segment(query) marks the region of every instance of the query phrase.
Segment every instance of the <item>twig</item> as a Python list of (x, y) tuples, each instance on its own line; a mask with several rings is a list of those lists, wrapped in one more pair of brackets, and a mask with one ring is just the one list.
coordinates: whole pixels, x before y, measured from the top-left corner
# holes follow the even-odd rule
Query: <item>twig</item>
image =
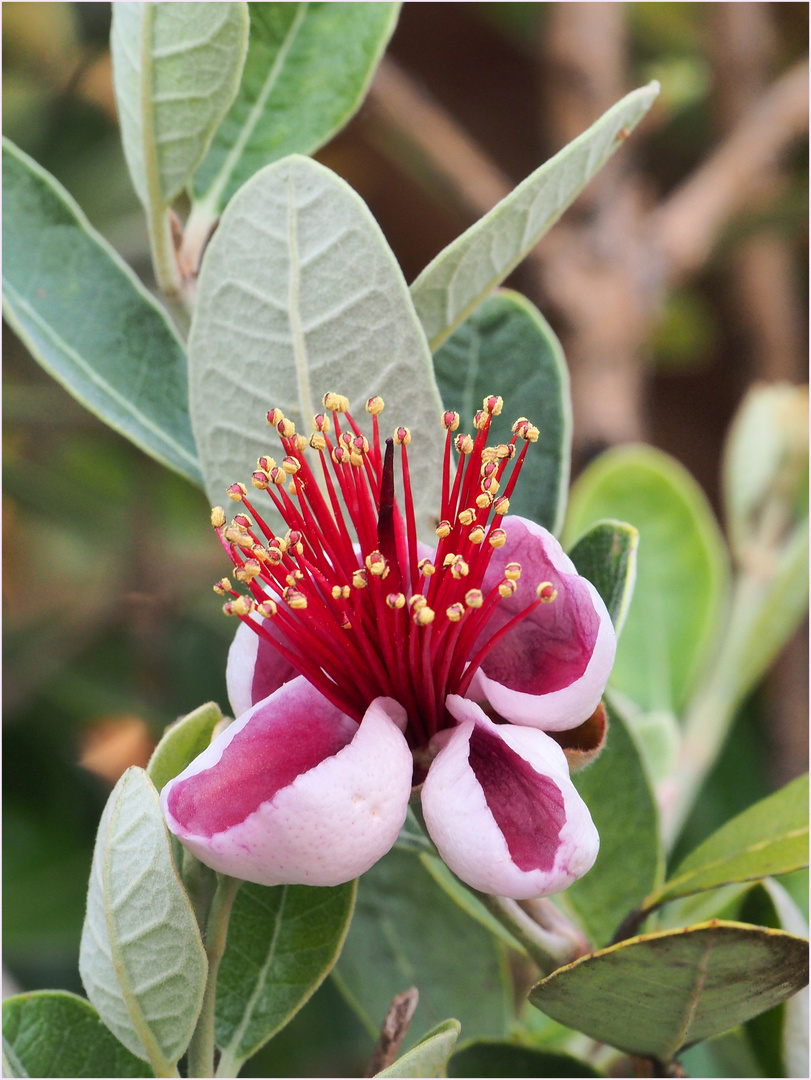
[(418, 1004), (419, 994), (416, 987), (412, 987), (394, 997), (382, 1025), (379, 1037), (365, 1074), (366, 1077), (373, 1077), (392, 1064), (396, 1059)]

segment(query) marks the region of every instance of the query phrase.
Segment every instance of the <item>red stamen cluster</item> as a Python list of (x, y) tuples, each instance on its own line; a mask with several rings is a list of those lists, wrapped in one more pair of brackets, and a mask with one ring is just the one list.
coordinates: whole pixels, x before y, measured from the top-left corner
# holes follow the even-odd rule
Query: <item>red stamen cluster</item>
[[(515, 423), (510, 444), (486, 446), (491, 419), (501, 411), (502, 399), (488, 396), (474, 420), (476, 435), (451, 435), (459, 426), (459, 414), (447, 411), (441, 417), (446, 433), (438, 545), (433, 559), (419, 557), (407, 448), (412, 434), (399, 426), (381, 449), (378, 420), (384, 402), (372, 397), (365, 407), (373, 419), (373, 440), (367, 440), (349, 413), (347, 398), (331, 393), (324, 396), (325, 411), (314, 417), (314, 433), (308, 441), (277, 408), (268, 412), (268, 422), (278, 430), (285, 455), (279, 464), (269, 456), (260, 457), (251, 482), (266, 492), (289, 528), (284, 536), (276, 535), (248, 500), (246, 486), (234, 483), (227, 493), (253, 516), (239, 513), (228, 526), (222, 507), (212, 510), (212, 521), (248, 595), (239, 595), (225, 578), (214, 589), (234, 597), (223, 605), (265, 639), (332, 702), (359, 721), (373, 698), (389, 695), (400, 702), (409, 714), (407, 736), (412, 747), (425, 746), (432, 735), (449, 724), (444, 704), (447, 693), (464, 693), (474, 672), (492, 646), (538, 604), (555, 599), (548, 582), (538, 585), (538, 599), (473, 653), (498, 600), (515, 592), (522, 568), (516, 563), (507, 564), (503, 579), (485, 595), (482, 585), (493, 550), (504, 545), (507, 533), (500, 527), (530, 442), (537, 439), (539, 431), (523, 418)], [(396, 445), (400, 450), (404, 510), (395, 500), (394, 463)], [(314, 471), (304, 451), (308, 444), (320, 460)], [(505, 483), (505, 471), (510, 462), (514, 467)], [(525, 444), (519, 454), (515, 445), (520, 438)], [(452, 448), (459, 453), (454, 471)]]

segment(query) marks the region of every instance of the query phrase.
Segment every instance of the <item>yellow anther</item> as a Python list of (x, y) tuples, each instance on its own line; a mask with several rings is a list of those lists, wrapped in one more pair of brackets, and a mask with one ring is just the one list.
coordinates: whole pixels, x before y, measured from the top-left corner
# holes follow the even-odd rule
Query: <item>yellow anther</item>
[(293, 610), (303, 610), (307, 608), (308, 604), (306, 596), (299, 591), (293, 588), (286, 588), (283, 592), (283, 596), (289, 607)]
[(245, 616), (249, 615), (253, 609), (254, 605), (246, 596), (241, 596), (224, 604), (223, 609), (227, 615)]
[(216, 528), (221, 528), (225, 526), (226, 520), (226, 516), (222, 507), (217, 506), (212, 508), (210, 517), (211, 525)]
[(459, 622), (465, 613), (465, 609), (463, 605), (457, 602), (450, 605), (446, 610), (446, 615), (449, 621), (454, 622)]
[(483, 464), (490, 463), (494, 463), (498, 460), (498, 456), (496, 447), (485, 447), (481, 454), (481, 459)]
[(295, 481), (291, 480), (287, 487), (288, 492), (291, 496), (295, 496), (297, 492)]
[(237, 514), (234, 518), (232, 524), (240, 528), (250, 529), (252, 527), (252, 523), (249, 517), (244, 514)]
[(483, 403), (483, 408), (491, 415), (497, 416), (501, 413), (503, 406), (503, 400), (500, 396), (492, 395), (484, 398)]
[(259, 470), (268, 473), (276, 464), (275, 459), (264, 454), (257, 459), (257, 466)]
[(509, 510), (510, 503), (509, 500), (506, 496), (501, 496), (494, 501), (493, 508), (494, 513), (498, 515), (505, 515)]
[(514, 434), (523, 439), (530, 442), (536, 442), (539, 436), (539, 430), (524, 417), (520, 417), (515, 423), (512, 429)]
[(481, 487), (482, 491), (487, 493), (493, 497), (497, 494), (500, 486), (498, 481), (494, 475), (487, 475), (481, 482)]
[(270, 426), (276, 427), (283, 421), (284, 417), (282, 412), (279, 408), (273, 408), (267, 414), (267, 421)]
[(294, 448), (298, 453), (302, 453), (306, 448), (308, 444), (307, 438), (301, 434), (295, 434), (292, 438), (292, 443)]
[(537, 595), (540, 600), (545, 603), (549, 603), (554, 601), (558, 595), (558, 591), (554, 587), (551, 582), (541, 582), (537, 588)]
[(466, 527), (474, 523), (476, 516), (476, 510), (470, 508), (466, 508), (459, 513), (458, 520), (460, 524)]
[(240, 567), (236, 567), (234, 573), (235, 577), (241, 582), (248, 583), (260, 575), (261, 571), (261, 566), (258, 560), (252, 558), (247, 560)]
[(323, 405), (328, 411), (338, 413), (346, 413), (349, 409), (349, 400), (345, 396), (332, 392), (327, 392), (323, 398)]
[(451, 574), (456, 580), (458, 580), (469, 575), (469, 565), (460, 557), (458, 557), (450, 568)]
[(295, 554), (301, 555), (303, 552), (302, 534), (296, 530), (288, 530), (284, 537), (285, 549), (287, 551), (292, 549)]
[(475, 501), (477, 506), (481, 509), (486, 509), (490, 507), (494, 499), (493, 495), (487, 491), (482, 491), (477, 497)]
[(363, 455), (359, 452), (353, 449), (349, 455), (349, 459), (350, 465), (357, 468), (363, 466)]
[(480, 469), (480, 475), (484, 478), (489, 478), (498, 472), (498, 465), (497, 460), (494, 458), (483, 463)]
[(484, 601), (483, 592), (479, 589), (471, 589), (466, 592), (464, 599), (468, 608), (477, 609), (482, 607)]
[(410, 431), (407, 427), (401, 426), (395, 429), (394, 434), (394, 441), (396, 445), (408, 445), (411, 440), (411, 435)]
[(258, 470), (252, 474), (251, 480), (254, 487), (260, 490), (267, 490), (270, 485), (267, 473), (261, 470)]
[(455, 437), (454, 444), (456, 449), (461, 455), (466, 455), (472, 452), (474, 444), (473, 438), (468, 434), (461, 434)]
[(443, 427), (447, 430), (454, 431), (458, 428), (460, 421), (460, 417), (459, 413), (451, 410), (449, 410), (442, 413), (441, 421)]
[(443, 567), (447, 568), (452, 565), (459, 556), (453, 553), (449, 553), (445, 555), (443, 562)]
[(380, 414), (384, 407), (384, 400), (379, 396), (373, 396), (368, 399), (365, 406), (366, 412), (371, 415), (376, 416)]
[(419, 593), (412, 595), (409, 601), (409, 605), (413, 612), (425, 607), (427, 604), (427, 600), (424, 595)]
[(274, 546), (270, 546), (267, 554), (269, 563), (274, 566), (278, 566), (282, 563), (284, 556), (284, 552), (280, 549)]
[(310, 437), (309, 446), (314, 449), (320, 451), (324, 450), (326, 447), (326, 439), (320, 432), (316, 432)]
[(365, 558), (365, 564), (368, 571), (374, 576), (384, 577), (388, 569), (385, 558), (381, 552), (377, 551), (373, 551)]
[(347, 631), (352, 629), (352, 624), (350, 619), (346, 612), (342, 612), (340, 622), (341, 629)]
[(224, 595), (230, 591), (232, 586), (230, 581), (226, 576), (213, 585), (213, 591), (219, 595)]
[(338, 444), (333, 450), (331, 455), (333, 462), (337, 465), (345, 465), (349, 463), (350, 459), (350, 454), (346, 447)]
[(326, 433), (330, 431), (331, 422), (330, 417), (324, 413), (318, 413), (313, 418), (313, 426), (316, 432)]
[(366, 571), (362, 569), (358, 569), (353, 572), (352, 581), (352, 586), (357, 589), (364, 589), (367, 585), (367, 580)]
[(303, 580), (305, 576), (301, 570), (296, 569), (287, 575), (285, 579), (288, 585), (293, 588), (296, 588), (299, 581)]
[(521, 564), (517, 562), (511, 562), (505, 565), (504, 574), (507, 579), (516, 581), (519, 580), (522, 572)]
[(295, 458), (291, 456), (288, 456), (283, 459), (282, 467), (287, 475), (295, 475), (301, 468), (301, 463)]
[(499, 595), (503, 598), (507, 598), (513, 595), (517, 589), (517, 582), (508, 579), (501, 582), (498, 587)]
[(231, 544), (244, 548), (252, 548), (254, 542), (245, 529), (242, 529), (237, 526), (231, 525), (224, 530), (223, 535), (226, 541)]
[(259, 544), (255, 544), (251, 549), (251, 556), (261, 562), (267, 562), (269, 558), (269, 555), (267, 550)]
[(427, 626), (433, 622), (435, 617), (435, 613), (433, 609), (426, 605), (417, 609), (413, 614), (413, 620), (418, 627)]
[(290, 439), (294, 437), (296, 433), (295, 426), (293, 422), (284, 416), (281, 421), (277, 425), (277, 429), (282, 437)]
[(492, 529), (489, 535), (488, 540), (492, 547), (497, 548), (503, 547), (507, 539), (507, 534), (505, 530), (501, 529)]
[(485, 531), (483, 527), (478, 525), (471, 529), (468, 535), (470, 541), (474, 544), (481, 544), (485, 537)]
[(288, 540), (283, 537), (274, 537), (270, 542), (268, 546), (272, 549), (278, 549), (281, 554), (285, 554), (288, 547)]
[(277, 614), (278, 607), (275, 601), (269, 598), (255, 605), (255, 610), (262, 618), (270, 618)]
[(497, 457), (502, 460), (507, 459), (511, 459), (515, 456), (516, 450), (515, 445), (511, 443), (512, 444), (499, 444), (496, 448)]
[(443, 519), (437, 526), (435, 530), (437, 536), (442, 539), (448, 536), (452, 531), (450, 522)]
[(490, 414), (486, 411), (479, 409), (474, 416), (473, 424), (477, 430), (481, 430), (489, 424), (490, 420)]
[(268, 473), (268, 478), (270, 482), (278, 486), (282, 485), (286, 482), (287, 476), (283, 469), (278, 466), (274, 466)]
[(336, 600), (349, 598), (351, 592), (350, 587), (346, 585), (342, 586), (337, 585), (332, 587), (331, 593), (332, 597)]
[(418, 561), (418, 568), (421, 574), (425, 577), (429, 577), (433, 575), (436, 569), (432, 561), (426, 557)]
[(391, 593), (386, 596), (386, 603), (389, 608), (399, 610), (405, 607), (406, 601), (405, 595), (402, 593)]

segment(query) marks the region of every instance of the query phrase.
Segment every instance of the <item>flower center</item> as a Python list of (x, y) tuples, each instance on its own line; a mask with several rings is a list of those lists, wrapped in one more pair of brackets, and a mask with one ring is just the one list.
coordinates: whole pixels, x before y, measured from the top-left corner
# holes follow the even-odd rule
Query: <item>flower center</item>
[[(343, 396), (329, 392), (323, 399), (325, 411), (313, 417), (314, 434), (307, 440), (277, 408), (268, 412), (268, 422), (278, 430), (284, 454), (280, 464), (268, 456), (260, 457), (251, 483), (266, 493), (288, 527), (284, 535), (276, 535), (248, 499), (245, 484), (232, 484), (227, 494), (246, 508), (228, 524), (222, 507), (212, 509), (212, 522), (248, 595), (238, 593), (224, 577), (214, 591), (233, 597), (224, 604), (225, 613), (237, 616), (263, 638), (341, 710), (360, 722), (370, 702), (380, 696), (394, 697), (408, 713), (407, 737), (412, 748), (424, 747), (436, 732), (454, 723), (444, 707), (448, 693), (464, 694), (474, 673), (491, 648), (538, 605), (556, 598), (549, 582), (539, 583), (536, 600), (487, 639), (482, 634), (500, 599), (514, 594), (522, 567), (508, 562), (500, 579), (487, 590), (483, 585), (492, 554), (508, 538), (501, 524), (530, 442), (537, 440), (539, 431), (523, 417), (514, 423), (509, 444), (486, 445), (492, 418), (501, 412), (502, 399), (488, 396), (474, 419), (475, 436), (455, 433), (460, 415), (448, 410), (440, 418), (446, 433), (436, 553), (418, 543), (407, 449), (412, 437), (408, 428), (398, 426), (381, 447), (378, 419), (384, 403), (376, 396), (365, 404), (374, 426), (371, 441), (360, 431)], [(400, 456), (402, 507), (395, 497), (395, 458)]]

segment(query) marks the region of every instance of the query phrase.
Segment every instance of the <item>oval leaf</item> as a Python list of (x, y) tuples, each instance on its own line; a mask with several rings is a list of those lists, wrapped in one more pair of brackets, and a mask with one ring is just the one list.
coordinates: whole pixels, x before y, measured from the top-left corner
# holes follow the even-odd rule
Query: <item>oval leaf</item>
[[(390, 1000), (405, 987), (415, 985), (420, 993), (419, 1004), (406, 1041), (413, 1044), (423, 1030), (435, 1025), (450, 1014), (456, 1017), (468, 1037), (506, 1035), (512, 1013), (506, 968), (501, 947), (487, 930), (467, 915), (446, 894), (411, 853), (393, 850), (360, 879), (355, 914), (336, 972), (338, 986), (374, 1038), (378, 1035)], [(459, 979), (461, 957), (464, 965), (464, 980)]]
[(798, 992), (808, 981), (808, 941), (790, 934), (737, 923), (712, 921), (683, 929), (638, 937), (589, 955), (553, 973), (534, 987), (529, 1000), (555, 1020), (627, 1052), (669, 1062), (679, 1050), (732, 1028)]
[(610, 683), (646, 711), (678, 712), (687, 700), (704, 662), (718, 622), (727, 576), (726, 548), (706, 498), (688, 472), (671, 457), (648, 446), (630, 446), (607, 452), (593, 462), (573, 485), (565, 533), (569, 543), (602, 518), (618, 518), (628, 522), (639, 531), (638, 576), (635, 598), (627, 616)]
[(529, 448), (519, 482), (510, 501), (511, 511), (534, 520), (556, 534), (561, 529), (568, 491), (571, 450), (571, 407), (568, 372), (560, 343), (548, 323), (532, 303), (514, 291), (501, 290), (483, 302), (454, 332), (434, 355), (434, 366), (444, 406), (460, 412), (463, 430), (470, 424), (484, 397), (494, 393), (504, 398), (504, 409), (491, 425), (492, 442), (509, 442), (511, 425), (520, 416), (527, 416), (540, 430), (539, 440)]
[(3, 1031), (8, 1060), (13, 1072), (4, 1067), (4, 1075), (20, 1077), (152, 1077), (156, 1074), (137, 1057), (130, 1053), (107, 1029), (90, 1003), (74, 994), (58, 991), (45, 991), (8, 997), (3, 1003)]
[(223, 1051), (217, 1074), (237, 1076), (240, 1066), (293, 1017), (319, 987), (337, 960), (352, 916), (356, 887), (355, 881), (334, 887), (282, 886), (271, 888), (244, 883), (237, 895), (229, 923), (227, 944), (218, 973), (215, 1023), (216, 1041)]
[(147, 774), (159, 793), (167, 782), (176, 776), (210, 744), (214, 729), (223, 719), (219, 706), (214, 701), (203, 705), (167, 728), (164, 734), (153, 753), (147, 766)]
[(365, 421), (364, 403), (375, 393), (385, 398), (390, 426), (407, 423), (415, 433), (410, 462), (418, 525), (424, 532), (438, 509), (444, 434), (438, 419), (442, 409), (429, 352), (400, 270), (377, 224), (359, 196), (335, 174), (307, 158), (294, 156), (263, 169), (233, 197), (205, 254), (189, 344), (191, 416), (209, 497), (218, 504), (233, 481), (249, 477), (258, 455), (266, 453), (272, 442), (266, 421), (268, 408), (278, 407), (304, 432), (309, 432), (312, 416), (321, 410), (321, 397), (330, 390), (347, 395), (356, 418)]
[(659, 83), (654, 82), (625, 96), (581, 135), (528, 177), (488, 213), (448, 246), (425, 268), (412, 285), (412, 296), (432, 349), (436, 350), (496, 285), (500, 284), (557, 220), (648, 111), (659, 92)]
[(135, 1055), (149, 1062), (158, 1074), (165, 1075), (187, 1048), (201, 1007), (207, 968), (206, 956), (189, 900), (181, 885), (172, 860), (169, 838), (160, 810), (157, 793), (143, 770), (133, 767), (123, 774), (110, 796), (100, 823), (89, 884), (87, 912), (80, 947), (80, 973), (88, 996), (113, 1034)]
[(166, 315), (118, 255), (91, 226), (73, 199), (49, 174), (5, 139), (3, 143), (3, 313), (35, 359), (88, 409), (157, 460), (197, 483), (202, 482), (188, 414), (188, 393), (184, 347)]
[(609, 700), (606, 704), (609, 724), (606, 745), (595, 761), (571, 778), (589, 808), (600, 837), (600, 850), (593, 868), (583, 877), (571, 885), (564, 895), (579, 917), (590, 939), (599, 945), (607, 943), (622, 921), (662, 876), (663, 858), (659, 834), (657, 805), (648, 780), (639, 749), (616, 705)]
[(532, 1077), (539, 1078), (598, 1077), (603, 1075), (583, 1061), (565, 1054), (539, 1050), (506, 1042), (478, 1041), (467, 1045), (450, 1059), (447, 1073), (448, 1077)]
[(756, 803), (724, 825), (688, 855), (667, 882), (647, 898), (643, 907), (649, 909), (666, 901), (732, 883), (753, 880), (788, 872), (809, 865), (809, 830), (808, 817), (809, 779), (806, 773), (772, 795)]
[(189, 229), (196, 232), (201, 213), (210, 224), (240, 186), (264, 166), (291, 153), (312, 154), (350, 119), (363, 100), (374, 72), (394, 28), (400, 4), (387, 3), (251, 3), (250, 8), (250, 42), (239, 92), (192, 181), (194, 201)]
[(616, 521), (602, 521), (594, 525), (582, 536), (568, 553), (579, 573), (594, 584), (605, 603), (612, 620), (617, 636), (621, 633), (633, 593), (636, 579), (636, 565), (639, 536), (638, 530), (627, 523)]
[(182, 191), (236, 94), (247, 48), (248, 16), (246, 3), (137, 3), (113, 4), (111, 47), (114, 87), (125, 156), (135, 190), (145, 207), (156, 209), (168, 204)]
[(446, 1075), (444, 1068), (460, 1034), (461, 1026), (458, 1021), (451, 1019), (438, 1025), (421, 1040), (419, 1044), (405, 1054), (387, 1068), (376, 1074), (378, 1077), (427, 1078)]

